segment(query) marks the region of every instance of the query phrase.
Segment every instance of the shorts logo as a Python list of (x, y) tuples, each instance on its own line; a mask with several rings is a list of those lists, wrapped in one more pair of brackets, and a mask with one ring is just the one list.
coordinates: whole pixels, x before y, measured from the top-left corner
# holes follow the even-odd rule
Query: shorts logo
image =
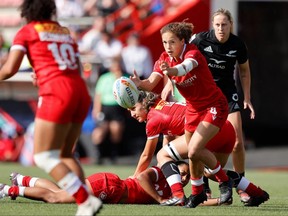
[(212, 115), (213, 122), (217, 117), (217, 112), (215, 107), (211, 107), (210, 112)]
[(99, 194), (99, 198), (102, 200), (105, 200), (107, 198), (107, 194), (103, 191)]

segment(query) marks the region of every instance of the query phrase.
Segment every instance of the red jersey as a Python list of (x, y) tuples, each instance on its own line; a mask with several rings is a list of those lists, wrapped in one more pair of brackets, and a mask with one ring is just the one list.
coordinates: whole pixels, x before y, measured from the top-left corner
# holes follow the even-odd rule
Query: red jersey
[[(121, 203), (121, 199), (127, 188), (127, 197), (124, 202), (122, 199), (125, 204), (152, 204), (156, 202), (153, 198), (146, 193), (140, 185), (137, 179), (135, 178), (132, 179), (130, 178), (123, 180), (120, 179), (118, 175), (112, 173), (108, 173), (96, 173), (88, 177), (87, 179), (89, 182), (94, 195), (99, 198), (105, 203), (114, 204)], [(156, 167), (152, 167), (157, 177), (157, 178), (154, 184), (156, 190), (161, 197), (169, 199), (171, 195), (171, 190), (160, 168)]]
[(164, 75), (160, 68), (160, 62), (164, 61), (168, 63), (170, 67), (172, 67), (184, 61), (185, 59), (190, 58), (194, 60), (198, 63), (198, 66), (183, 76), (172, 76), (170, 77), (176, 85), (180, 93), (186, 100), (187, 105), (195, 111), (201, 111), (212, 105), (220, 99), (224, 95), (221, 91), (217, 86), (207, 65), (206, 59), (197, 48), (194, 44), (186, 45), (180, 59), (176, 60), (175, 58), (172, 58), (165, 52), (162, 53), (159, 59), (155, 64), (154, 69), (155, 73), (157, 71), (159, 74)]
[(79, 56), (77, 44), (72, 38), (69, 31), (66, 27), (60, 26), (58, 22), (50, 21), (35, 21), (31, 22), (24, 26), (17, 32), (12, 45), (11, 50), (19, 49), (24, 51), (26, 53), (31, 65), (33, 68), (36, 74), (39, 87), (43, 84), (57, 76), (62, 75), (75, 74), (79, 74), (79, 71), (77, 59)]
[(179, 136), (183, 134), (184, 134), (184, 129), (185, 115), (186, 105), (185, 103), (171, 102), (160, 100), (156, 105), (151, 108), (147, 116), (146, 129), (147, 139), (152, 139), (159, 136), (160, 132), (164, 135), (175, 136)]
[(16, 33), (11, 50), (21, 50), (26, 53), (31, 65), (35, 71), (39, 88), (39, 94), (38, 107), (36, 117), (57, 123), (64, 123), (73, 122), (82, 123), (87, 115), (91, 100), (86, 84), (80, 75), (80, 71), (78, 65), (79, 54), (77, 45), (70, 35), (69, 30), (65, 27), (60, 26), (58, 22), (50, 21), (33, 21), (24, 26)]
[[(137, 179), (133, 179), (129, 178), (124, 180), (124, 182), (127, 186), (128, 192), (127, 204), (148, 204), (155, 203), (156, 201), (146, 193), (140, 185)], [(157, 176), (156, 183), (155, 181), (154, 186), (156, 190), (160, 196), (167, 199), (171, 197), (171, 190), (167, 182), (165, 177), (162, 172), (160, 168), (153, 166), (152, 168), (155, 172)]]

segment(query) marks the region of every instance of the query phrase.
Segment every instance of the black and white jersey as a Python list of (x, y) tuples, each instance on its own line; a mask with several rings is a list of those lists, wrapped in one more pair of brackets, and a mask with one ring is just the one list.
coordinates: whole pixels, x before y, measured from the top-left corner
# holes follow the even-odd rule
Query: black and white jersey
[(193, 35), (190, 42), (196, 45), (201, 52), (205, 57), (207, 61), (209, 68), (212, 73), (213, 77), (215, 81), (227, 98), (228, 102), (231, 101), (231, 97), (235, 94), (237, 94), (237, 91), (234, 77), (234, 73), (236, 62), (240, 64), (245, 63), (248, 59), (247, 49), (245, 44), (240, 38), (235, 35), (231, 33), (228, 40), (224, 43), (220, 43), (216, 38), (214, 30), (211, 30), (206, 32), (202, 32)]

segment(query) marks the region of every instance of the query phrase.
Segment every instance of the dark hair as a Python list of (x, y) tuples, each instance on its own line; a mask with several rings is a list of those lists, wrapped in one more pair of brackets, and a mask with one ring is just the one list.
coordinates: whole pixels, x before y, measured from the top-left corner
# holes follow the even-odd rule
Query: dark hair
[(160, 32), (162, 36), (163, 33), (170, 32), (176, 35), (180, 40), (184, 39), (186, 44), (188, 44), (191, 37), (192, 36), (194, 27), (192, 23), (184, 22), (187, 20), (185, 20), (181, 22), (173, 22), (168, 24), (161, 28)]
[(54, 0), (24, 0), (22, 4), (21, 4), (19, 8), (21, 12), (21, 17), (26, 18), (27, 22), (36, 21), (49, 20), (53, 17), (52, 16), (56, 14), (56, 5)]
[(160, 99), (160, 96), (151, 92), (146, 92), (142, 90), (139, 90), (140, 93), (139, 94), (138, 102), (143, 104), (143, 106), (148, 112), (152, 106), (156, 104), (155, 103)]

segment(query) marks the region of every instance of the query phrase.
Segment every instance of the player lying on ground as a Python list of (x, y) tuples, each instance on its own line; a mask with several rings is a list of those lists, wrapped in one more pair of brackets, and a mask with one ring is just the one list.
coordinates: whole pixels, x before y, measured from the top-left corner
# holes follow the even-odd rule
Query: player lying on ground
[[(171, 191), (161, 171), (158, 167), (150, 167), (150, 168), (141, 173), (137, 178), (128, 178), (124, 180), (121, 180), (118, 175), (106, 172), (97, 173), (93, 174), (86, 179), (86, 183), (92, 194), (101, 199), (104, 203), (115, 204), (151, 204), (160, 203), (171, 196)], [(34, 200), (43, 201), (49, 203), (74, 203), (76, 200), (65, 191), (61, 189), (53, 182), (47, 179), (32, 177), (13, 172), (10, 176), (12, 186), (0, 184), (0, 198), (7, 196), (11, 197), (12, 200), (19, 196)], [(177, 163), (180, 173), (183, 186), (186, 186), (190, 177), (188, 164), (182, 160)], [(217, 205), (217, 198), (213, 199), (209, 199), (204, 205)]]
[[(169, 102), (160, 99), (156, 94), (150, 93), (146, 94), (144, 91), (140, 91), (140, 96), (138, 101), (133, 107), (129, 109), (131, 116), (140, 122), (146, 122), (147, 141), (137, 167), (144, 170), (150, 163), (154, 154), (158, 140), (159, 134), (163, 133), (164, 137), (163, 148), (158, 152), (157, 157), (158, 164), (166, 178), (168, 183), (172, 189), (173, 196), (175, 197), (170, 200), (160, 203), (163, 205), (182, 205), (185, 201), (185, 196), (180, 177), (177, 170), (177, 166), (172, 163), (182, 158), (187, 159), (188, 155), (188, 151), (184, 136), (185, 104), (181, 103)], [(215, 156), (223, 168), (226, 164), (228, 159), (233, 149), (235, 141), (235, 132), (233, 127), (229, 121), (227, 120), (218, 134), (209, 141), (206, 146)], [(257, 206), (269, 199), (268, 194), (259, 188), (255, 187), (248, 187), (250, 183), (247, 179), (238, 177), (238, 173), (231, 171), (227, 171), (230, 178), (234, 179), (234, 187), (246, 191), (253, 198), (244, 205), (249, 206)], [(207, 176), (213, 178), (211, 174), (206, 173)], [(243, 185), (243, 181), (248, 185)], [(226, 204), (232, 203), (232, 200), (227, 203)]]

